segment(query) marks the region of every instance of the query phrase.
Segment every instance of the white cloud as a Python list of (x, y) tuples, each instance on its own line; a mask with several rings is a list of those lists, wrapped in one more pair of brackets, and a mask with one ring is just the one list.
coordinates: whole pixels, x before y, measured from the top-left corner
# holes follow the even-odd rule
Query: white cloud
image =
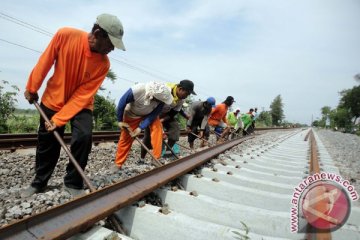
[[(320, 108), (325, 105), (336, 106), (339, 98), (338, 93), (341, 89), (350, 88), (357, 83), (351, 78), (359, 71), (360, 43), (360, 3), (356, 1), (327, 0), (311, 1), (279, 0), (275, 1), (257, 0), (248, 1), (216, 0), (177, 1), (151, 0), (133, 1), (129, 0), (119, 1), (31, 1), (19, 2), (7, 0), (2, 2), (2, 12), (52, 32), (63, 26), (72, 26), (89, 31), (98, 13), (107, 12), (118, 15), (125, 27), (124, 41), (127, 48), (127, 52), (115, 51), (111, 56), (153, 73), (152, 77), (113, 61), (111, 66), (118, 76), (138, 82), (154, 80), (156, 74), (173, 81), (188, 78), (194, 80), (199, 97), (215, 96), (220, 103), (228, 95), (233, 95), (242, 111), (255, 106), (268, 108), (271, 102), (279, 93), (283, 97), (286, 119), (309, 123), (311, 115), (315, 116), (320, 113)], [(1, 58), (0, 73), (1, 79), (10, 79), (23, 89), (28, 75), (38, 59), (39, 54), (0, 41)], [(2, 33), (1, 38), (41, 51), (45, 48), (50, 38), (0, 18)], [(114, 85), (106, 82), (105, 86), (111, 89), (113, 98), (118, 99), (132, 83), (119, 79)], [(22, 107), (29, 107), (22, 98), (18, 104)]]

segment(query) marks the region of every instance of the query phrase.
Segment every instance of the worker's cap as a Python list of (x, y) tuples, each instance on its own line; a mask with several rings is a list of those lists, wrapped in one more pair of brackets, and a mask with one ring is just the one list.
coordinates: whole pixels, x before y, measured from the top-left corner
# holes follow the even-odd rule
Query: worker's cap
[(232, 96), (228, 96), (225, 101), (231, 103), (235, 102), (234, 98)]
[(208, 103), (213, 107), (215, 107), (216, 101), (214, 97), (211, 97), (207, 98), (206, 102)]
[(124, 32), (122, 24), (118, 18), (116, 16), (109, 14), (103, 13), (105, 14), (102, 14), (97, 17), (96, 24), (97, 24), (108, 33), (109, 38), (111, 42), (116, 48), (121, 49), (125, 51), (126, 50), (124, 45), (122, 39)]
[(194, 83), (192, 81), (188, 80), (183, 80), (177, 85), (180, 87), (184, 89), (190, 93), (190, 94), (197, 95), (194, 91)]

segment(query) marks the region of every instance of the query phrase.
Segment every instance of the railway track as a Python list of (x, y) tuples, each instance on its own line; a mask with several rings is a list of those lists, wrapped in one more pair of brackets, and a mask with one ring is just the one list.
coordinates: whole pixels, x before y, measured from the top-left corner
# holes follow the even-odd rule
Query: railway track
[[(36, 147), (37, 143), (37, 134), (33, 133), (28, 133), (26, 134), (0, 134), (0, 150), (9, 150), (14, 151), (17, 149), (31, 148)], [(93, 132), (93, 140), (94, 144), (98, 144), (98, 143), (110, 141), (114, 141), (118, 140), (120, 134), (119, 131), (102, 131), (100, 132)], [(71, 133), (65, 133), (64, 136), (64, 140), (66, 143), (70, 143), (71, 139)]]
[[(311, 154), (308, 142), (304, 141), (305, 131), (296, 130), (284, 133), (274, 141), (261, 144), (248, 144), (252, 137), (233, 140), (185, 157), (161, 167), (97, 191), (29, 218), (24, 219), (0, 229), (0, 239), (65, 239), (85, 229), (114, 212), (121, 221), (128, 236), (135, 239), (249, 239), (271, 239), (276, 238), (297, 239), (306, 237), (305, 233), (295, 234), (290, 232), (290, 220), (291, 198), (295, 186), (314, 169), (308, 164)], [(357, 239), (360, 235), (359, 231), (360, 213), (359, 209), (354, 208), (347, 223), (334, 234), (336, 240), (338, 236), (347, 236), (347, 239)], [(160, 200), (162, 207), (146, 204), (130, 205), (153, 191)], [(319, 146), (320, 160), (323, 169), (329, 171), (337, 171), (320, 142)], [(109, 234), (103, 228), (95, 227), (90, 234), (98, 234), (99, 238), (101, 233)], [(188, 172), (216, 158), (215, 164), (209, 164), (191, 174)], [(163, 186), (173, 179), (178, 179), (179, 187)], [(221, 154), (228, 149), (227, 155)]]
[[(31, 148), (36, 147), (37, 143), (37, 133), (27, 133), (25, 134), (0, 134), (0, 150), (9, 150), (14, 151), (17, 149)], [(112, 141), (116, 141), (119, 139), (120, 131), (94, 131), (93, 134), (93, 143), (95, 144)], [(64, 141), (69, 144), (71, 140), (71, 133), (64, 133)], [(271, 130), (280, 129), (285, 129), (283, 128), (257, 128), (257, 131)], [(184, 136), (187, 134), (186, 131), (182, 131), (180, 135)], [(139, 136), (142, 137), (141, 133)]]

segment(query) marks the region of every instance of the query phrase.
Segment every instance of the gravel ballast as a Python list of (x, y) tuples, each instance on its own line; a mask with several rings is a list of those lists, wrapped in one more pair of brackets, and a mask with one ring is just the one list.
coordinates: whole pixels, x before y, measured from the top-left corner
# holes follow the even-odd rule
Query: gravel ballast
[[(360, 190), (360, 137), (356, 135), (322, 129), (316, 131), (320, 139), (335, 163), (335, 165), (339, 170), (342, 178), (348, 180), (355, 188), (358, 194)], [(354, 201), (354, 205), (360, 206), (359, 201)]]
[[(35, 149), (26, 149), (12, 153), (8, 151), (0, 151), (0, 187), (0, 227), (18, 220), (46, 210), (64, 203), (72, 199), (72, 197), (63, 187), (63, 179), (68, 161), (66, 154), (62, 151), (59, 161), (51, 178), (46, 192), (35, 194), (28, 198), (21, 198), (19, 193), (21, 189), (28, 187), (34, 176), (34, 169)], [(145, 162), (139, 162), (140, 148), (138, 143), (134, 142), (133, 146), (128, 158), (121, 171), (113, 173), (114, 160), (116, 149), (116, 144), (112, 143), (107, 143), (96, 146), (93, 146), (85, 173), (89, 178), (94, 186), (99, 189), (109, 185), (129, 178), (153, 169), (149, 154)], [(359, 162), (356, 158), (359, 154), (360, 139), (357, 137), (353, 139), (352, 135), (334, 133), (325, 131), (319, 131), (319, 136), (323, 143), (328, 149), (337, 164), (343, 177), (352, 181), (354, 186), (359, 187)], [(228, 154), (246, 152), (251, 146), (272, 144), (277, 139), (285, 135), (289, 134), (289, 131), (282, 131), (281, 130), (264, 133), (233, 148), (218, 156), (218, 158), (204, 165), (208, 167), (226, 157)], [(334, 139), (333, 134), (340, 138), (345, 138), (349, 137), (354, 140), (346, 142), (351, 146), (342, 146), (337, 140), (335, 146), (339, 147), (344, 153), (339, 152), (340, 160), (333, 156), (334, 147), (328, 148), (329, 143), (326, 138)], [(190, 154), (189, 150), (181, 148), (181, 156), (186, 156)], [(187, 138), (182, 137), (179, 143), (188, 147)], [(174, 157), (167, 159), (161, 159), (162, 163), (173, 161)], [(195, 149), (199, 149), (199, 141), (195, 140)], [(352, 160), (344, 161), (346, 154), (350, 156)], [(214, 144), (216, 140), (213, 138), (209, 141)], [(353, 164), (357, 162), (357, 165), (348, 165), (349, 161)], [(358, 151), (350, 155), (351, 151)], [(348, 149), (347, 147), (353, 148), (353, 150)]]

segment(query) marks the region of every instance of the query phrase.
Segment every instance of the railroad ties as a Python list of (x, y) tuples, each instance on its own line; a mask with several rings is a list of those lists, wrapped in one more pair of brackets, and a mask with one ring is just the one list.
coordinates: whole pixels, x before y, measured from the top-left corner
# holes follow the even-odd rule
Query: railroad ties
[[(173, 190), (164, 188), (158, 189), (156, 192), (168, 210), (165, 214), (161, 213), (161, 208), (150, 205), (125, 207), (116, 213), (123, 223), (124, 228), (128, 230), (129, 235), (137, 239), (252, 239), (306, 239), (306, 233), (292, 233), (290, 217), (292, 205), (291, 201), (297, 186), (309, 175), (309, 161), (310, 155), (309, 142), (304, 140), (307, 131), (301, 132), (297, 131), (286, 134), (276, 141), (268, 145), (251, 145), (243, 152), (237, 151), (235, 147), (232, 153), (222, 157), (220, 162), (209, 168), (204, 167), (198, 175), (187, 174), (179, 178), (184, 190)], [(346, 224), (338, 230), (332, 233), (333, 239), (359, 239), (360, 209), (353, 207), (351, 214)], [(325, 149), (318, 138), (321, 167), (323, 171), (339, 173)], [(299, 217), (300, 224), (306, 225), (304, 218)]]
[[(126, 235), (121, 235), (98, 226), (85, 233), (78, 234), (69, 239), (103, 239), (109, 237), (128, 239), (169, 239), (173, 240), (192, 239), (281, 239), (327, 239), (312, 235), (307, 232), (308, 225), (302, 214), (297, 214), (300, 227), (305, 226), (305, 231), (300, 233), (292, 233), (293, 227), (291, 220), (291, 210), (294, 206), (293, 200), (297, 195), (300, 203), (301, 196), (296, 194), (296, 189), (314, 171), (310, 165), (313, 153), (318, 157), (320, 172), (340, 173), (315, 133), (314, 138), (317, 143), (317, 149), (311, 149), (310, 140), (303, 141), (310, 130), (296, 130), (283, 131), (271, 140), (254, 141), (258, 136), (232, 140), (201, 151), (125, 181), (95, 192), (50, 210), (46, 214), (39, 214), (37, 219), (23, 219), (20, 225), (13, 224), (0, 230), (0, 239), (19, 239), (30, 236), (34, 239), (65, 239), (87, 228), (107, 215), (114, 213), (121, 223)], [(352, 206), (349, 218), (341, 228), (331, 234), (332, 239), (360, 239), (360, 208)], [(160, 199), (161, 206), (136, 202), (150, 192), (154, 192), (156, 197)], [(165, 183), (177, 179), (178, 187), (173, 187)], [(86, 222), (85, 216), (90, 216)], [(196, 171), (189, 172), (196, 167)], [(210, 159), (214, 164), (209, 164)]]

